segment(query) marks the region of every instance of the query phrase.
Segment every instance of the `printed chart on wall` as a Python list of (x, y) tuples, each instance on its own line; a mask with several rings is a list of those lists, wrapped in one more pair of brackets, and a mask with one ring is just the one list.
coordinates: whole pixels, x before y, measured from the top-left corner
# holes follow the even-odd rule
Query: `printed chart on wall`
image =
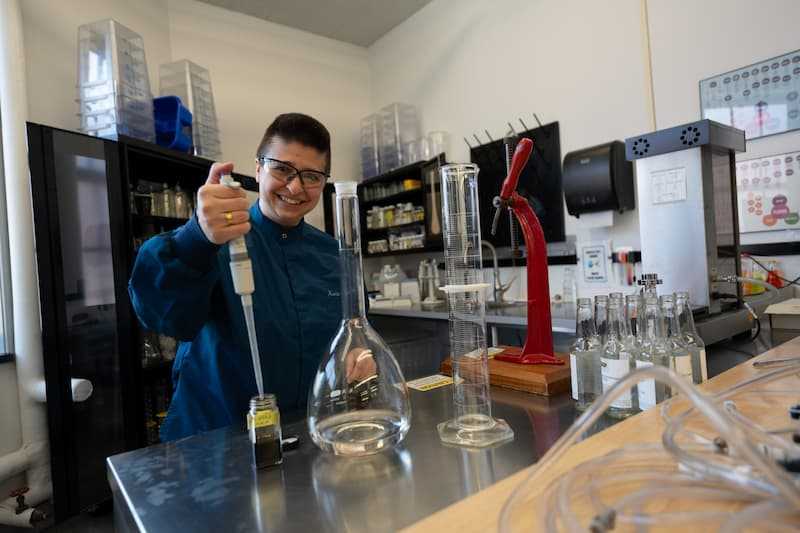
[(800, 151), (737, 162), (737, 190), (739, 202), (739, 224), (741, 233), (793, 229), (800, 229)]
[(731, 71), (700, 81), (701, 112), (703, 117), (744, 130), (747, 140), (785, 132), (800, 128), (800, 50), (790, 53)]

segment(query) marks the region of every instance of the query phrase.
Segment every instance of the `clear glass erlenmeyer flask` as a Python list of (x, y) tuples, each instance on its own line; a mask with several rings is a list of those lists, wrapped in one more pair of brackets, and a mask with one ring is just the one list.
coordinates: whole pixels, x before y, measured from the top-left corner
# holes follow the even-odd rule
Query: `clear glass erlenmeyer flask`
[(339, 246), (341, 277), (342, 324), (332, 340), (328, 352), (321, 362), (309, 393), (308, 412), (308, 427), (312, 440), (323, 450), (339, 455), (351, 456), (366, 455), (392, 448), (404, 438), (410, 427), (411, 411), (406, 383), (399, 366), (390, 349), (368, 322), (365, 309), (358, 203), (355, 182), (337, 182), (336, 186), (336, 233)]

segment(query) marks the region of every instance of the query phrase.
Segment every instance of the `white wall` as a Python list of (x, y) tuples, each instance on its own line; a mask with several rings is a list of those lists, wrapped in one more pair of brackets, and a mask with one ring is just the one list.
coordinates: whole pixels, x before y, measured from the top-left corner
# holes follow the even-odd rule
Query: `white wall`
[[(453, 138), (449, 160), (466, 161), (470, 156), (463, 138), (487, 129), (495, 139), (504, 134), (506, 122), (520, 116), (532, 126), (531, 112), (537, 112), (544, 121), (560, 121), (562, 156), (569, 151), (699, 119), (698, 81), (702, 78), (798, 48), (794, 23), (800, 16), (800, 2), (785, 0), (755, 2), (744, 0), (647, 0), (650, 25), (643, 25), (643, 0), (595, 2), (588, 0), (500, 0), (490, 3), (477, 0), (435, 0), (368, 48), (372, 80), (371, 102), (373, 110), (396, 100), (418, 105), (425, 130), (448, 130)], [(750, 142), (746, 158), (798, 149), (799, 132)], [(613, 239), (613, 246), (638, 246), (638, 215), (634, 212), (618, 217), (607, 237)], [(650, 111), (645, 30), (650, 31), (655, 123)], [(575, 218), (566, 215), (566, 234), (582, 232)], [(551, 292), (560, 292), (560, 274), (551, 267)], [(796, 263), (788, 259), (787, 266), (795, 269)]]
[(165, 0), (139, 0), (132, 2), (121, 0), (24, 0), (20, 2), (22, 8), (28, 90), (29, 120), (66, 129), (77, 130), (80, 124), (77, 114), (77, 30), (80, 25), (111, 18), (143, 36), (151, 83), (157, 79), (158, 64), (170, 61), (170, 49), (167, 5)]
[[(299, 111), (313, 115), (327, 126), (332, 136), (332, 172), (336, 179), (352, 179), (360, 176), (359, 149), (359, 120), (369, 112), (369, 70), (366, 49), (333, 40), (190, 0), (142, 0), (135, 2), (116, 0), (25, 0), (22, 4), (29, 97), (29, 120), (76, 131), (80, 123), (76, 115), (77, 27), (83, 24), (111, 17), (143, 36), (152, 92), (158, 95), (158, 65), (185, 57), (210, 70), (221, 133), (223, 159), (234, 161), (238, 171), (254, 175), (254, 152), (269, 122), (280, 112)], [(321, 206), (307, 218), (313, 225), (323, 226)]]
[[(191, 0), (169, 0), (169, 27), (173, 59), (190, 59), (210, 70), (225, 159), (233, 161), (240, 172), (253, 175), (255, 151), (266, 128), (275, 116), (283, 112), (298, 111), (312, 115), (326, 125), (332, 135), (332, 173), (335, 179), (356, 179), (360, 177), (359, 145), (359, 122), (369, 111), (369, 69), (366, 49), (218, 8)], [(322, 228), (323, 223), (321, 205), (307, 219)]]
[[(743, 0), (649, 0), (650, 26), (652, 42), (653, 72), (656, 116), (659, 129), (665, 127), (695, 120), (700, 114), (698, 87), (699, 80), (786, 53), (800, 48), (795, 22), (800, 16), (800, 3), (792, 0), (766, 0), (758, 2)], [(787, 133), (748, 141), (746, 152), (737, 155), (737, 159), (744, 160), (800, 150), (800, 130)], [(800, 241), (800, 231), (796, 230), (742, 233), (742, 244)], [(781, 258), (795, 278), (800, 273), (796, 261), (789, 258)]]

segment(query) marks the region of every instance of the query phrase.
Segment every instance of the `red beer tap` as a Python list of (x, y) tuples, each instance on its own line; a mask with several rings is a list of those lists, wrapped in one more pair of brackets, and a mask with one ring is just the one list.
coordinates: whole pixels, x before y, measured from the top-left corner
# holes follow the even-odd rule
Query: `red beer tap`
[(523, 364), (549, 364), (562, 365), (565, 361), (554, 356), (551, 318), (546, 244), (541, 224), (526, 199), (519, 195), (516, 190), (520, 173), (527, 163), (533, 148), (533, 140), (522, 137), (514, 152), (508, 175), (504, 181), (499, 196), (493, 200), (496, 210), (491, 232), (494, 235), (503, 208), (509, 208), (517, 219), (522, 230), (527, 251), (527, 338), (520, 354), (505, 353), (496, 355), (494, 359)]

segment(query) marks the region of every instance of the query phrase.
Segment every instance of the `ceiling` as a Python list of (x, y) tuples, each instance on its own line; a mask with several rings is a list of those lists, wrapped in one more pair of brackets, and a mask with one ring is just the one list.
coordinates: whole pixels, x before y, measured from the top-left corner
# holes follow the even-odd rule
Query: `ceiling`
[(365, 47), (370, 45), (431, 1), (432, 0), (201, 0), (206, 3), (319, 35)]

